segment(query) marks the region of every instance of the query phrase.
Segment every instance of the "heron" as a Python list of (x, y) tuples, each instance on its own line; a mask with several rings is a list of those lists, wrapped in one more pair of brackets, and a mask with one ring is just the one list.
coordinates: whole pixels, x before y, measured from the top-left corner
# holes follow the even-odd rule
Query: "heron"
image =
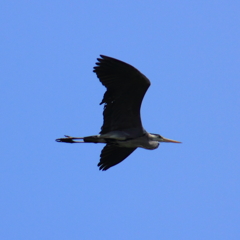
[(63, 138), (56, 139), (57, 142), (74, 143), (102, 143), (106, 144), (102, 150), (100, 156), (100, 160), (98, 164), (99, 170), (104, 171), (120, 163), (138, 148), (153, 150), (158, 148), (161, 142), (182, 143), (178, 141), (166, 138), (158, 134), (148, 133), (143, 127), (140, 112), (141, 104), (145, 94), (151, 84), (149, 79), (134, 67), (124, 62), (114, 58), (103, 55), (100, 55), (93, 70), (96, 74), (102, 85), (106, 87), (106, 91), (100, 104), (104, 104), (103, 117), (103, 124), (100, 133), (97, 135), (82, 137), (72, 137), (67, 135)]

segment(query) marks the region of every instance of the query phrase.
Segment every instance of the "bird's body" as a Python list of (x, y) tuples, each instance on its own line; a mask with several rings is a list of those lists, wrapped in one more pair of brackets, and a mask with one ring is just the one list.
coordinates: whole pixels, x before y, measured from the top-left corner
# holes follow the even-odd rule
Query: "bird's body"
[[(140, 115), (140, 109), (143, 98), (147, 90), (150, 85), (150, 81), (140, 72), (132, 66), (119, 60), (105, 56), (101, 55), (93, 70), (96, 74), (100, 81), (107, 89), (100, 104), (104, 104), (104, 109), (103, 113), (104, 121), (99, 135), (95, 135), (86, 137), (74, 137), (66, 136), (66, 138), (60, 138), (56, 140), (59, 142), (64, 142), (73, 143), (82, 142), (105, 143), (106, 145), (101, 152), (99, 166), (100, 170), (106, 170), (122, 161), (132, 153), (137, 148), (154, 149), (158, 148), (160, 142), (171, 142), (180, 143), (177, 141), (164, 138), (158, 134), (150, 134), (143, 128)], [(76, 139), (81, 139), (84, 141), (76, 141)]]
[(128, 133), (127, 129), (126, 131), (115, 131), (107, 133), (108, 134), (97, 135), (86, 137), (83, 138), (84, 142), (102, 143), (111, 144), (119, 147), (134, 148), (140, 147), (141, 148), (152, 150), (158, 148), (159, 144), (160, 143), (153, 138), (156, 136), (146, 132), (142, 135), (134, 138), (132, 138), (132, 135), (128, 134)]

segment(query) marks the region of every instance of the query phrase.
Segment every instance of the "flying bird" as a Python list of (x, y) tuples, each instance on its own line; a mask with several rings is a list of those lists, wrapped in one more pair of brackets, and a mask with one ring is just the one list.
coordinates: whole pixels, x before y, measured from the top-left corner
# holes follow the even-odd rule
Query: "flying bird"
[(100, 156), (100, 160), (98, 164), (99, 169), (104, 171), (121, 162), (125, 159), (139, 147), (142, 148), (152, 150), (159, 147), (160, 142), (165, 142), (179, 143), (181, 142), (165, 138), (158, 134), (149, 133), (143, 128), (141, 120), (140, 111), (142, 101), (145, 94), (151, 83), (148, 78), (135, 68), (132, 66), (122, 61), (104, 55), (100, 55), (101, 58), (97, 58), (98, 61), (95, 66), (93, 72), (95, 72), (101, 83), (106, 87), (106, 91), (100, 104), (104, 104), (103, 117), (103, 124), (99, 135), (95, 135), (84, 137), (72, 137), (65, 134), (65, 138), (60, 138), (56, 139), (57, 142), (74, 143), (104, 143), (106, 144), (102, 150)]

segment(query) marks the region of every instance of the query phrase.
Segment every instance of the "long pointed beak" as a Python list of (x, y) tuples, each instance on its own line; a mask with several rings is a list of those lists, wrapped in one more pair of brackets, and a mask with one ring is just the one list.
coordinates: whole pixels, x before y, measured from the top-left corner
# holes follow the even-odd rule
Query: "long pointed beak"
[(162, 138), (161, 142), (165, 142), (178, 143), (182, 143), (182, 142), (170, 139), (169, 139), (162, 137)]

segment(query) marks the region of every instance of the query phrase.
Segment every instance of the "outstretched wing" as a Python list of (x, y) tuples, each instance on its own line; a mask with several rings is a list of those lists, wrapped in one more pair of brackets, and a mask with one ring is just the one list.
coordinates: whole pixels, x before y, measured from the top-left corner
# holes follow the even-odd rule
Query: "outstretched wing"
[(98, 164), (100, 170), (104, 170), (104, 171), (115, 165), (119, 163), (129, 156), (136, 148), (129, 148), (119, 147), (109, 144), (108, 144), (102, 149), (100, 157), (100, 161)]
[(118, 130), (122, 130), (130, 128), (138, 129), (140, 135), (143, 133), (143, 129), (141, 121), (140, 112), (141, 103), (144, 96), (147, 90), (150, 85), (150, 81), (140, 72), (132, 66), (116, 59), (101, 55), (100, 56), (102, 57), (97, 59), (98, 61), (95, 66), (93, 71), (96, 73), (100, 81), (107, 89), (100, 104), (105, 104), (103, 113), (104, 119), (100, 134), (103, 134), (111, 131)]

